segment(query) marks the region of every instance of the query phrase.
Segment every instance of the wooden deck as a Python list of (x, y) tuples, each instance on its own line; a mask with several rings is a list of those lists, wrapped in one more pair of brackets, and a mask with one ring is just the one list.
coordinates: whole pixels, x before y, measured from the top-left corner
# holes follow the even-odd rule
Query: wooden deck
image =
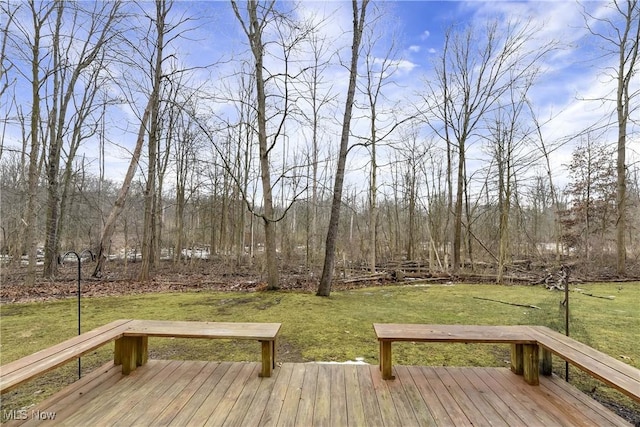
[(300, 364), (286, 363), (275, 369), (272, 378), (259, 378), (260, 363), (173, 361), (152, 360), (129, 375), (123, 377), (120, 367), (109, 365), (97, 370), (53, 396), (36, 408), (28, 410), (26, 425), (54, 425), (50, 420), (44, 421), (36, 419), (55, 417), (55, 425), (93, 426), (106, 425), (138, 426), (151, 425), (199, 426), (204, 425), (252, 426), (262, 425), (285, 426), (585, 426), (630, 425), (594, 400), (556, 377), (540, 377), (540, 386), (530, 386), (507, 368), (473, 368), (394, 366), (395, 381), (383, 381), (377, 365)]

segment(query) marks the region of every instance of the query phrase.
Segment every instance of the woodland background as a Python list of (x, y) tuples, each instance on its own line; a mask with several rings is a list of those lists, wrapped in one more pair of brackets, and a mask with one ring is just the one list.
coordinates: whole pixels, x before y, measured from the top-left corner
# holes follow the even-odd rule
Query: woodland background
[[(280, 273), (293, 269), (318, 287), (318, 295), (328, 295), (335, 269), (396, 272), (404, 265), (419, 266), (422, 277), (482, 271), (501, 284), (533, 269), (540, 278), (568, 263), (582, 273), (605, 278), (638, 277), (640, 266), (639, 64), (640, 6), (636, 0), (597, 3), (599, 14), (579, 4), (589, 42), (598, 47), (587, 61), (602, 67), (602, 84), (612, 89), (605, 98), (587, 101), (604, 108), (602, 118), (576, 134), (548, 138), (551, 117), (541, 115), (531, 94), (557, 53), (569, 48), (559, 40), (542, 40), (536, 20), (497, 16), (482, 25), (451, 25), (419, 91), (406, 92), (395, 80), (406, 65), (385, 2), (334, 3), (353, 11), (353, 25), (338, 39), (326, 34), (331, 15), (301, 13), (304, 3), (284, 2), (223, 3), (232, 13), (245, 49), (229, 57), (212, 54), (199, 66), (185, 60), (181, 42), (203, 47), (216, 41), (199, 39), (199, 31), (213, 21), (194, 4), (158, 0), (154, 2), (2, 2), (0, 26), (0, 167), (2, 268), (16, 267), (20, 283), (31, 284), (58, 276), (62, 256), (69, 250), (98, 256), (92, 274), (98, 278), (114, 265), (136, 261), (136, 278), (144, 283), (170, 264), (184, 272), (204, 258), (237, 270), (250, 267), (260, 272), (268, 289), (280, 288)], [(114, 176), (108, 160), (115, 157), (129, 161), (125, 175)], [(561, 168), (554, 166), (554, 156), (569, 145), (573, 154)]]

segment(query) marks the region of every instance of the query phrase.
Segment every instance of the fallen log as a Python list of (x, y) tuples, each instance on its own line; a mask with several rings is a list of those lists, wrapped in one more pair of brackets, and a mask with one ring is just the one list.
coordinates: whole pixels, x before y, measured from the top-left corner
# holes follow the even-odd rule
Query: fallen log
[(505, 304), (514, 306), (530, 308), (536, 309), (540, 309), (540, 307), (534, 305), (524, 304), (514, 303), (498, 300), (480, 297), (472, 297), (475, 299), (483, 300)]
[(616, 298), (613, 296), (600, 296), (589, 293), (588, 293), (581, 291), (575, 291), (583, 295), (589, 296), (591, 297), (603, 299), (613, 300)]
[(387, 273), (382, 272), (380, 273), (373, 273), (369, 275), (342, 279), (338, 282), (346, 284), (348, 283), (365, 282), (377, 280), (384, 279), (388, 278), (388, 277)]

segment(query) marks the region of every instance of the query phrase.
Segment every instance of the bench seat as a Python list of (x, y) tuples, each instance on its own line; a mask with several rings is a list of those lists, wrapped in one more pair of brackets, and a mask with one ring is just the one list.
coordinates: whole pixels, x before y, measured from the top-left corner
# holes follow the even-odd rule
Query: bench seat
[(488, 343), (496, 343), (511, 344), (511, 370), (518, 375), (523, 375), (526, 382), (533, 385), (538, 385), (539, 381), (538, 371), (539, 355), (536, 339), (532, 336), (527, 326), (496, 326), (474, 325), (440, 325), (418, 324), (385, 324), (373, 324), (373, 326), (380, 345), (380, 367), (383, 379), (393, 379), (391, 343), (396, 341), (415, 342)]
[(133, 320), (117, 320), (48, 348), (42, 350), (30, 355), (9, 363), (0, 367), (0, 393), (2, 394), (11, 390), (20, 384), (30, 379), (50, 371), (64, 364), (119, 338), (123, 337), (127, 328)]
[(373, 324), (380, 346), (380, 367), (383, 379), (393, 379), (392, 364), (391, 343), (397, 341), (426, 342), (477, 343), (508, 343), (512, 345), (511, 358), (511, 370), (523, 376), (527, 383), (536, 386), (539, 382), (539, 373), (551, 376), (551, 354), (556, 355), (630, 397), (640, 403), (640, 370), (578, 341), (543, 326), (498, 326), (452, 325), (402, 324)]
[(123, 364), (123, 373), (127, 374), (145, 363), (148, 357), (148, 337), (200, 338), (211, 339), (237, 339), (256, 340), (260, 342), (262, 347), (262, 368), (260, 376), (265, 377), (270, 377), (275, 366), (275, 344), (281, 325), (280, 323), (251, 323), (217, 322), (171, 321), (141, 320), (134, 320), (125, 331), (122, 338), (116, 341), (115, 364)]
[(275, 366), (275, 349), (276, 339), (280, 329), (281, 323), (244, 323), (136, 320), (127, 319), (115, 321), (0, 367), (0, 395), (8, 392), (20, 384), (54, 369), (104, 345), (114, 341), (114, 365), (122, 365), (123, 374), (128, 374), (138, 366), (145, 364), (148, 358), (148, 337), (198, 338), (215, 339), (241, 339), (256, 340), (261, 343), (262, 369), (259, 376), (270, 377)]
[(630, 397), (640, 403), (640, 370), (626, 363), (616, 359), (589, 346), (544, 326), (531, 326), (532, 335), (537, 341), (542, 350), (542, 359), (541, 372), (546, 375), (551, 375), (551, 353), (555, 354), (571, 364), (583, 370), (596, 378)]

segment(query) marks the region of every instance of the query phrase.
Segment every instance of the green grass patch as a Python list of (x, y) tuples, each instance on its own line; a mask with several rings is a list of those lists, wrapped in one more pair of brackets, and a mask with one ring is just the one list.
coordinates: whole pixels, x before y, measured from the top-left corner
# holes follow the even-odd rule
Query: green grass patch
[[(537, 287), (482, 285), (435, 285), (429, 286), (380, 287), (336, 292), (329, 298), (321, 298), (309, 293), (291, 292), (230, 293), (216, 292), (172, 293), (82, 299), (82, 329), (87, 331), (117, 319), (126, 318), (168, 320), (278, 322), (283, 324), (278, 345), (278, 360), (295, 362), (318, 361), (346, 361), (361, 357), (368, 363), (378, 364), (378, 346), (371, 323), (426, 323), (449, 324), (512, 325), (524, 324), (543, 325), (564, 332), (563, 294)], [(602, 296), (614, 296), (612, 300), (592, 297), (572, 291), (570, 302), (570, 336), (640, 369), (640, 347), (637, 342), (640, 329), (640, 283), (610, 284), (603, 283), (579, 286), (587, 293)], [(10, 304), (0, 306), (0, 351), (2, 365), (60, 342), (77, 334), (77, 303), (74, 299), (44, 303)], [(508, 366), (509, 347), (497, 345), (398, 343), (394, 345), (394, 364), (449, 366)], [(202, 360), (256, 361), (260, 359), (259, 343), (240, 341), (150, 338), (151, 358)], [(71, 363), (47, 375), (30, 382), (3, 396), (2, 409), (19, 409), (39, 401), (75, 379), (78, 365)], [(571, 381), (587, 392), (596, 387), (605, 399), (622, 402), (639, 411), (640, 406), (574, 369)], [(83, 366), (86, 372), (110, 360), (113, 349), (109, 346), (82, 358)], [(514, 306), (475, 298), (493, 299), (513, 303), (534, 305), (541, 309)], [(561, 375), (565, 365), (555, 358), (557, 372)]]

